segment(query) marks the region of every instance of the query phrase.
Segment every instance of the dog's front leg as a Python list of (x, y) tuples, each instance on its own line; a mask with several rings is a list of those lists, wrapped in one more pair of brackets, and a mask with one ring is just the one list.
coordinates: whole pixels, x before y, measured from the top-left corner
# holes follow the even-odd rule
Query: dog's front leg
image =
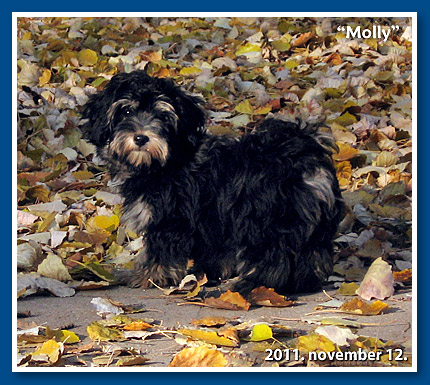
[(178, 284), (186, 274), (187, 262), (193, 243), (191, 236), (180, 230), (182, 226), (168, 224), (149, 227), (145, 237), (143, 249), (137, 254), (134, 264), (134, 269), (117, 272), (117, 277), (120, 283), (125, 284), (131, 287), (150, 287), (154, 283), (159, 286), (164, 287)]

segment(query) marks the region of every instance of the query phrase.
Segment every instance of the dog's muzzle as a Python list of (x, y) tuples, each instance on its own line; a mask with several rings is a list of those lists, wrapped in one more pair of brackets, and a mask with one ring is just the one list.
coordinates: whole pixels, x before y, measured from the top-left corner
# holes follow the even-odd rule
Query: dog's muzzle
[(140, 130), (139, 132), (123, 131), (118, 132), (114, 137), (112, 141), (109, 145), (109, 151), (128, 163), (129, 164), (134, 167), (151, 166), (151, 165), (155, 159), (164, 167), (169, 155), (169, 149), (165, 138), (150, 130)]

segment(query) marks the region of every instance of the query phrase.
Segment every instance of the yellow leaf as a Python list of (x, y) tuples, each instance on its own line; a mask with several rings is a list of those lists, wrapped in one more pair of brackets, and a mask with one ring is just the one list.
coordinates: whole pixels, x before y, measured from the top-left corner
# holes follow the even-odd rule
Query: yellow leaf
[(343, 126), (348, 126), (357, 122), (357, 118), (353, 115), (348, 112), (346, 112), (334, 120), (337, 123)]
[(254, 326), (251, 332), (250, 339), (250, 341), (256, 342), (265, 340), (270, 339), (273, 337), (273, 333), (271, 328), (268, 325), (264, 324), (259, 324)]
[(51, 71), (48, 69), (43, 69), (42, 75), (39, 78), (39, 87), (41, 87), (48, 83), (49, 83), (51, 76)]
[(169, 365), (169, 367), (223, 367), (227, 366), (227, 360), (222, 352), (217, 351), (219, 350), (211, 349), (204, 345), (192, 348), (186, 348), (177, 353)]
[(38, 359), (35, 357), (39, 356), (46, 355), (50, 363), (56, 363), (60, 357), (62, 352), (63, 352), (63, 344), (58, 342), (53, 339), (52, 339), (43, 343), (43, 345), (38, 349), (34, 352), (32, 353), (32, 357), (36, 359)]
[(91, 340), (98, 341), (121, 341), (125, 339), (122, 332), (119, 330), (107, 327), (101, 326), (97, 321), (93, 321), (87, 328), (88, 335)]
[(341, 295), (352, 296), (356, 295), (356, 291), (359, 287), (359, 285), (358, 284), (354, 282), (348, 283), (343, 282), (340, 287), (339, 286), (338, 293)]
[(194, 66), (190, 66), (192, 67), (185, 67), (180, 70), (180, 74), (183, 75), (188, 75), (197, 74), (201, 72), (201, 69), (198, 68)]
[(87, 221), (86, 227), (89, 232), (93, 230), (97, 231), (103, 229), (101, 230), (114, 231), (119, 225), (119, 221), (120, 223), (119, 217), (116, 215), (109, 216), (103, 215), (99, 215), (91, 218)]
[(302, 352), (322, 351), (326, 352), (330, 352), (335, 350), (335, 346), (333, 342), (324, 336), (319, 334), (314, 333), (312, 334), (298, 337), (298, 341), (297, 348)]
[(73, 332), (66, 330), (52, 330), (48, 328), (47, 329), (46, 335), (51, 338), (51, 337), (55, 339), (56, 341), (61, 342), (67, 344), (73, 344), (79, 342), (80, 342), (80, 338)]
[(84, 180), (91, 179), (94, 175), (92, 172), (88, 171), (75, 171), (77, 172), (72, 172), (73, 177), (78, 180)]
[(244, 100), (244, 101), (240, 103), (235, 107), (235, 111), (246, 114), (254, 114), (254, 109), (250, 103), (249, 100)]
[(255, 52), (260, 52), (261, 49), (259, 45), (251, 43), (246, 43), (238, 48), (235, 53), (237, 56), (242, 55), (246, 53)]
[(190, 329), (179, 329), (178, 332), (182, 334), (190, 337), (210, 344), (222, 346), (234, 347), (238, 346), (238, 343), (232, 339), (221, 336), (219, 336), (216, 332), (210, 331)]
[(98, 56), (96, 52), (90, 49), (83, 49), (78, 53), (78, 57), (79, 63), (83, 66), (92, 66), (97, 63), (98, 59)]
[(256, 108), (254, 112), (256, 114), (263, 115), (268, 114), (272, 109), (272, 105), (271, 107), (270, 103), (263, 106)]

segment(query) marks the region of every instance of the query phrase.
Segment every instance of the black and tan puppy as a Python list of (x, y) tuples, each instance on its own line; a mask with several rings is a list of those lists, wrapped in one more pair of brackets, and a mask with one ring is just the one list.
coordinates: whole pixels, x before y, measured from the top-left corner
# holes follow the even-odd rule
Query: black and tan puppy
[(332, 271), (332, 240), (340, 220), (343, 205), (331, 158), (333, 143), (331, 138), (313, 126), (271, 118), (266, 120), (255, 132), (236, 138), (212, 135), (205, 130), (206, 115), (202, 99), (183, 90), (168, 79), (152, 78), (143, 71), (117, 74), (102, 91), (92, 96), (84, 109), (84, 129), (89, 140), (97, 146), (98, 154), (106, 161), (113, 183), (125, 199), (122, 219), (129, 228), (144, 235), (145, 246), (135, 263), (135, 269), (126, 273), (123, 279), (131, 286), (149, 286), (148, 279), (162, 286), (178, 283), (186, 273), (187, 259), (194, 259), (194, 270), (215, 280), (239, 277), (234, 289), (245, 293), (258, 286), (270, 287), (285, 293), (315, 291)]

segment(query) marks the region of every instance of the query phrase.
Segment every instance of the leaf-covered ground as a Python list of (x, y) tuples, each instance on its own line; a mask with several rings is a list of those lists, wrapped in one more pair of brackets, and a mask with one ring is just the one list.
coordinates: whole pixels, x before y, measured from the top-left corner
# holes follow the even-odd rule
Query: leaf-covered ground
[[(142, 237), (121, 225), (121, 198), (108, 190), (104, 167), (95, 156), (94, 147), (84, 140), (80, 128), (80, 110), (93, 92), (104, 87), (116, 72), (145, 68), (153, 76), (170, 77), (186, 88), (205, 97), (210, 115), (209, 129), (217, 134), (240, 135), (255, 128), (270, 113), (295, 114), (311, 117), (324, 116), (340, 150), (333, 157), (348, 210), (336, 240), (335, 270), (328, 287), (339, 288), (337, 301), (327, 306), (338, 315), (330, 318), (304, 334), (288, 332), (288, 320), (259, 323), (223, 318), (223, 309), (251, 312), (262, 306), (289, 309), (297, 304), (269, 290), (260, 289), (249, 298), (238, 298), (236, 293), (225, 293), (226, 297), (215, 298), (202, 282), (189, 281), (181, 291), (160, 291), (159, 295), (178, 302), (218, 309), (219, 317), (164, 330), (159, 320), (120, 315), (141, 310), (106, 301), (106, 297), (93, 299), (94, 310), (109, 319), (91, 323), (85, 336), (32, 323), (30, 318), (18, 322), (19, 365), (66, 365), (67, 359), (91, 351), (90, 360), (73, 361), (73, 365), (150, 365), (151, 361), (136, 349), (105, 351), (112, 341), (141, 340), (143, 345), (152, 338), (172, 338), (172, 333), (184, 349), (169, 360), (171, 366), (241, 366), (252, 362), (244, 358), (252, 345), (262, 356), (251, 365), (266, 365), (264, 348), (297, 349), (297, 357), (271, 361), (270, 365), (316, 365), (308, 353), (364, 350), (382, 352), (377, 365), (411, 365), (410, 358), (396, 361), (389, 355), (397, 348), (410, 353), (410, 344), (369, 338), (359, 335), (363, 315), (382, 317), (391, 311), (383, 300), (399, 293), (408, 293), (412, 277), (412, 48), (409, 19), (333, 18), (18, 18), (17, 88), (18, 108), (17, 141), (17, 230), (18, 302), (47, 292), (58, 297), (70, 297), (80, 290), (102, 289), (113, 285), (112, 267), (131, 268), (134, 256), (142, 245)], [(375, 25), (399, 26), (385, 42), (380, 38), (348, 39), (338, 26), (371, 28)], [(317, 365), (332, 365), (336, 360), (329, 357)], [(86, 338), (95, 341), (91, 346), (78, 342)]]

